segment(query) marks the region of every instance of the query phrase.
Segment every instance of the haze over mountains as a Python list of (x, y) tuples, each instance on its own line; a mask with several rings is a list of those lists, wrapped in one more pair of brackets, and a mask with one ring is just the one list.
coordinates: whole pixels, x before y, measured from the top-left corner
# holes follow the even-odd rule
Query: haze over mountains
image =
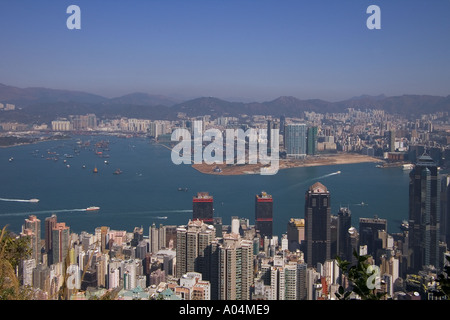
[(145, 93), (133, 93), (114, 98), (108, 98), (86, 92), (43, 88), (21, 88), (0, 84), (0, 103), (11, 103), (16, 105), (16, 111), (0, 112), (0, 121), (16, 121), (24, 123), (37, 123), (48, 122), (58, 117), (64, 117), (75, 114), (95, 113), (99, 117), (125, 117), (167, 120), (176, 119), (178, 113), (182, 112), (191, 117), (200, 116), (208, 114), (214, 117), (221, 116), (238, 116), (242, 114), (253, 115), (271, 115), (277, 117), (284, 115), (288, 117), (300, 117), (304, 111), (313, 111), (322, 113), (345, 112), (346, 108), (365, 109), (381, 109), (393, 114), (416, 115), (450, 110), (450, 95), (446, 97), (427, 95), (407, 95), (387, 97), (383, 95), (375, 96), (364, 95), (350, 98), (344, 101), (332, 102), (316, 99), (301, 100), (290, 96), (283, 96), (271, 101), (261, 102), (232, 102), (213, 97), (201, 97), (187, 101), (183, 101), (162, 95), (153, 95)]

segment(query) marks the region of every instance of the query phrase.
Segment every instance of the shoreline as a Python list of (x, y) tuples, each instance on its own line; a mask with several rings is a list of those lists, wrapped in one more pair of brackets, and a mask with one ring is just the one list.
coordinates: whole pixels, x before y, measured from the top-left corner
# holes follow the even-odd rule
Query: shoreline
[[(279, 159), (279, 170), (302, 167), (325, 166), (362, 163), (370, 162), (375, 163), (385, 162), (383, 160), (375, 157), (357, 154), (341, 153), (342, 154), (324, 155), (303, 159)], [(235, 175), (256, 174), (260, 174), (260, 169), (264, 166), (260, 164), (230, 165), (224, 164), (214, 164), (210, 165), (204, 163), (200, 164), (193, 164), (192, 167), (196, 170), (204, 174), (221, 175)]]

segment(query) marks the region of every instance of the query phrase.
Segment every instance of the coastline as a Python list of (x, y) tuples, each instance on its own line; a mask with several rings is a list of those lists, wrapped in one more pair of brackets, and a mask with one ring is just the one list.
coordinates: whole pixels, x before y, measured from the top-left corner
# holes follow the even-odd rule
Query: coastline
[[(323, 166), (349, 164), (362, 163), (367, 162), (378, 163), (384, 160), (370, 156), (347, 153), (339, 153), (337, 154), (323, 155), (302, 159), (279, 159), (279, 170), (302, 167)], [(220, 164), (216, 164), (210, 165), (204, 163), (200, 164), (193, 164), (192, 167), (203, 174), (224, 175), (236, 175), (255, 174), (259, 174), (263, 165), (259, 164), (232, 165)]]

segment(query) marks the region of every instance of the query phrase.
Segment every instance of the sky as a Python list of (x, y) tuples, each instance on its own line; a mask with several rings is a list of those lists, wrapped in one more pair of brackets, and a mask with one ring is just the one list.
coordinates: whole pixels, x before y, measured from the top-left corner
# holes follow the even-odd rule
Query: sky
[[(115, 97), (134, 92), (166, 95), (183, 99), (208, 96), (237, 101), (269, 101), (281, 96), (292, 96), (302, 99), (320, 99), (338, 101), (365, 94), (380, 95), (427, 94), (445, 96), (450, 95), (450, 0), (199, 0), (56, 0), (0, 0), (0, 83), (20, 87), (42, 87), (85, 91), (107, 97)], [(366, 12), (369, 5), (378, 5), (381, 11), (381, 30), (369, 30), (365, 22), (371, 15)], [(71, 4), (81, 8), (81, 30), (69, 30), (65, 24), (70, 15), (66, 11)]]

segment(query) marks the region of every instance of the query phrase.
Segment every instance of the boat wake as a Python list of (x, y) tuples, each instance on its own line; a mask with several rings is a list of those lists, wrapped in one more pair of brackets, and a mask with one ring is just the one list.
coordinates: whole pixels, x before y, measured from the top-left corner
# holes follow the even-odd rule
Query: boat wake
[(312, 178), (307, 180), (304, 180), (300, 182), (287, 187), (287, 189), (297, 188), (298, 187), (318, 180), (327, 178), (332, 176), (341, 174), (341, 171), (338, 171), (331, 173), (317, 177)]
[(80, 212), (84, 212), (87, 210), (85, 209), (63, 209), (59, 210), (51, 210), (32, 212), (28, 212), (8, 213), (4, 213), (0, 214), (0, 216), (25, 216), (32, 215), (51, 214), (63, 213)]
[(0, 201), (9, 202), (18, 202), (31, 203), (35, 203), (39, 202), (39, 199), (12, 199), (0, 198)]
[(312, 179), (309, 180), (316, 180), (326, 178), (332, 176), (337, 175), (341, 173), (341, 171), (336, 171), (338, 172), (335, 172), (328, 174)]

